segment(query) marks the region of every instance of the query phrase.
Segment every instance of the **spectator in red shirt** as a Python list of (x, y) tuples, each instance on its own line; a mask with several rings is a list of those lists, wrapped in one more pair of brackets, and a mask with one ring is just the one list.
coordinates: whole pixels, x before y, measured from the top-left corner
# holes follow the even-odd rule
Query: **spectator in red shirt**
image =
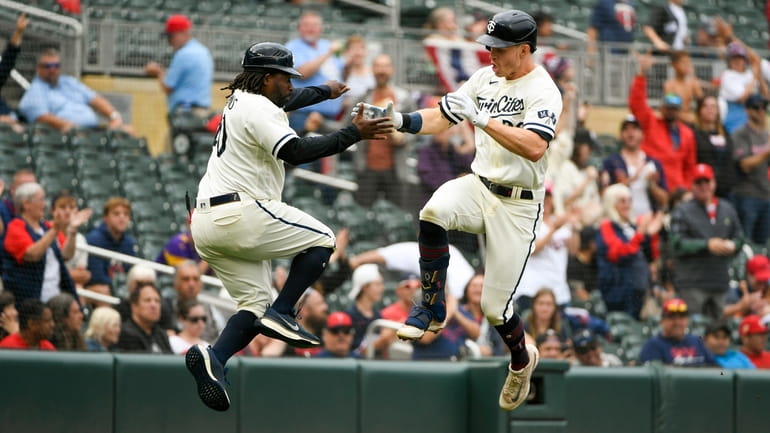
[(693, 173), (696, 162), (697, 149), (694, 133), (690, 127), (678, 120), (682, 102), (681, 96), (671, 93), (664, 95), (659, 118), (648, 104), (647, 97), (647, 83), (646, 74), (652, 63), (652, 57), (648, 55), (638, 56), (639, 69), (631, 85), (629, 97), (629, 108), (641, 126), (644, 133), (644, 138), (641, 146), (643, 151), (649, 156), (656, 159), (662, 163), (668, 188), (670, 192), (678, 188), (689, 189), (692, 182)]
[(770, 369), (770, 351), (764, 350), (767, 343), (768, 328), (762, 323), (759, 315), (749, 315), (742, 320), (739, 327), (739, 333), (742, 341), (741, 352), (745, 354), (758, 369)]
[(14, 293), (17, 302), (30, 298), (40, 299), (44, 302), (56, 295), (65, 292), (77, 297), (74, 284), (64, 262), (73, 256), (75, 249), (75, 234), (79, 225), (83, 222), (84, 215), (76, 217), (60, 209), (54, 210), (52, 223), (44, 220), (46, 206), (45, 193), (39, 183), (29, 182), (19, 186), (14, 193), (14, 205), (19, 215), (11, 221), (6, 228), (4, 244), (2, 280), (5, 289)]
[(0, 349), (24, 349), (57, 350), (54, 346), (48, 339), (52, 336), (54, 328), (54, 322), (51, 309), (44, 304), (38, 299), (26, 299), (19, 305), (19, 322), (20, 328), (19, 332), (11, 334), (0, 341)]

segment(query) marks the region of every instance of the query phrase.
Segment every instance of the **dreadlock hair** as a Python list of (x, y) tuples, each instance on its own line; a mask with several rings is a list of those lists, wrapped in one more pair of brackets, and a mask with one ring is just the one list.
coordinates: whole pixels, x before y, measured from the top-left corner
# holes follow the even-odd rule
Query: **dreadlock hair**
[(243, 71), (236, 76), (227, 86), (220, 89), (221, 90), (230, 90), (230, 94), (226, 96), (229, 98), (233, 94), (235, 90), (242, 90), (249, 93), (261, 94), (262, 90), (262, 86), (265, 76), (271, 71), (263, 69), (261, 70), (253, 70)]

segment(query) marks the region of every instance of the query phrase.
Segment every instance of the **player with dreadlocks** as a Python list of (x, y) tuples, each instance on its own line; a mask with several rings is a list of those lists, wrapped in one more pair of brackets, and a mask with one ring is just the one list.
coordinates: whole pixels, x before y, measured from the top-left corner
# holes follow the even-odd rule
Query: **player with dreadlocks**
[[(187, 352), (185, 363), (197, 382), (199, 396), (205, 404), (216, 410), (226, 410), (230, 403), (225, 387), (223, 366), (232, 355), (242, 349), (259, 333), (282, 340), (296, 347), (318, 347), (321, 340), (297, 323), (295, 306), (303, 293), (322, 273), (335, 246), (335, 237), (330, 229), (308, 214), (281, 201), (284, 178), (284, 162), (297, 165), (342, 152), (358, 140), (383, 138), (394, 130), (390, 118), (364, 119), (363, 113), (353, 119), (353, 124), (329, 135), (301, 138), (290, 128), (286, 112), (340, 95), (348, 88), (340, 83), (332, 82), (327, 85), (294, 90), (290, 78), (302, 76), (293, 67), (293, 54), (281, 44), (264, 42), (252, 45), (245, 53), (242, 64), (243, 70), (225, 89), (230, 91), (205, 173), (199, 184), (195, 210), (191, 222), (191, 231), (198, 253), (214, 270), (237, 305), (237, 309), (212, 347), (194, 346)], [(273, 301), (271, 295), (271, 258), (293, 257), (288, 278), (279, 296)]]

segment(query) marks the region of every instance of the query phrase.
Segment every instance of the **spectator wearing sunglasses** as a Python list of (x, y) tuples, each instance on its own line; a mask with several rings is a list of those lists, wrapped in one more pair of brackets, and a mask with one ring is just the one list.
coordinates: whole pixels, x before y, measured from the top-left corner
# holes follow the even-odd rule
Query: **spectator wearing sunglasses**
[(122, 130), (133, 135), (133, 129), (129, 124), (124, 124), (120, 113), (107, 99), (85, 85), (75, 77), (61, 73), (61, 60), (59, 52), (54, 49), (46, 49), (38, 57), (36, 67), (36, 75), (20, 101), (19, 110), (29, 123), (41, 123), (64, 132), (74, 128), (98, 128), (102, 123), (101, 115), (107, 120), (103, 121), (109, 129)]
[(353, 339), (355, 332), (352, 319), (346, 312), (333, 312), (327, 317), (326, 324), (322, 332), (322, 336), (323, 350), (313, 357), (320, 358), (361, 358), (360, 354), (352, 350)]
[(169, 337), (169, 341), (172, 351), (176, 354), (185, 354), (190, 347), (195, 344), (200, 344), (206, 347), (210, 344), (201, 337), (208, 321), (208, 319), (203, 304), (194, 299), (187, 299), (179, 303), (179, 317), (182, 328), (178, 334)]

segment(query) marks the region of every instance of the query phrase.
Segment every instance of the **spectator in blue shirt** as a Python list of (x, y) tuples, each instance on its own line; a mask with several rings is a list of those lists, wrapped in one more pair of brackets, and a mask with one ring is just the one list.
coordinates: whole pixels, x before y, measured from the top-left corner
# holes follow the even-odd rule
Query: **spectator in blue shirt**
[(704, 337), (704, 343), (707, 349), (713, 354), (718, 365), (727, 369), (754, 369), (755, 367), (749, 358), (740, 351), (730, 348), (730, 328), (722, 321), (714, 323), (707, 328)]
[[(136, 243), (133, 237), (126, 233), (130, 222), (131, 212), (130, 202), (126, 199), (121, 197), (112, 197), (105, 203), (103, 213), (103, 222), (86, 235), (88, 245), (102, 248), (127, 255), (136, 256)], [(112, 295), (112, 279), (115, 273), (128, 272), (130, 266), (93, 254), (89, 254), (88, 269), (91, 273), (91, 280), (85, 285), (87, 289), (108, 295)]]
[[(302, 79), (292, 79), (294, 87), (318, 86), (330, 80), (340, 81), (344, 67), (344, 62), (338, 55), (343, 45), (338, 42), (332, 42), (322, 37), (323, 27), (323, 19), (317, 11), (306, 11), (299, 17), (297, 30), (300, 37), (288, 41), (285, 45), (293, 54), (294, 66), (302, 75)], [(310, 113), (317, 112), (327, 120), (336, 120), (342, 109), (343, 98), (327, 99), (320, 103), (299, 109), (289, 114), (290, 127), (298, 132), (304, 129), (305, 122)]]
[(168, 113), (172, 113), (177, 109), (207, 112), (211, 104), (211, 87), (213, 78), (214, 64), (212, 56), (208, 48), (191, 36), (192, 23), (186, 15), (177, 14), (171, 16), (167, 19), (164, 33), (170, 46), (175, 50), (167, 71), (158, 62), (149, 62), (145, 67), (146, 74), (158, 79), (162, 89), (168, 97)]
[(659, 335), (653, 337), (644, 344), (639, 359), (641, 364), (653, 361), (658, 361), (664, 364), (679, 366), (716, 366), (717, 362), (705, 346), (702, 340), (696, 336), (686, 332), (689, 325), (689, 317), (687, 305), (681, 298), (671, 298), (664, 302), (662, 310), (662, 315), (660, 323), (661, 331)]
[(94, 128), (100, 126), (99, 114), (108, 119), (107, 127), (111, 129), (118, 129), (134, 134), (131, 126), (123, 123), (120, 112), (116, 110), (108, 100), (91, 89), (72, 76), (61, 74), (61, 59), (58, 51), (54, 49), (46, 49), (38, 56), (36, 68), (36, 75), (19, 103), (19, 110), (29, 123), (41, 123), (64, 132), (74, 128)]

